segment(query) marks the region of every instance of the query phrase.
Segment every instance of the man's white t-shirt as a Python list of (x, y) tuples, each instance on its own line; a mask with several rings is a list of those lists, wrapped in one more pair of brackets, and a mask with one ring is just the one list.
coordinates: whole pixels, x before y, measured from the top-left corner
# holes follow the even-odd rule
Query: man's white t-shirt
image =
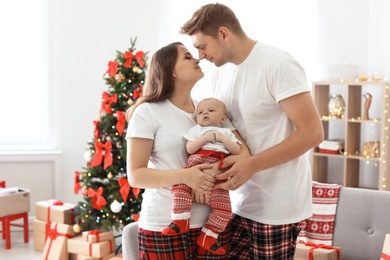
[[(192, 127), (196, 124), (195, 119), (195, 114), (188, 113), (176, 107), (168, 100), (155, 103), (144, 103), (138, 106), (135, 110), (128, 125), (126, 139), (134, 137), (152, 139), (154, 143), (148, 167), (163, 170), (179, 169), (185, 167), (189, 155), (186, 151), (186, 141), (182, 136)], [(171, 221), (171, 211), (173, 198), (171, 192), (171, 187), (166, 187), (155, 189), (145, 189), (140, 215), (138, 222), (141, 228), (148, 230), (161, 232), (163, 228), (167, 227)], [(192, 203), (190, 228), (198, 228), (202, 227), (211, 211), (209, 206), (205, 204)]]
[[(296, 94), (310, 91), (303, 68), (288, 54), (276, 48), (257, 42), (250, 54), (244, 62), (238, 65), (228, 63), (216, 69), (213, 85), (213, 94), (226, 104), (228, 116), (243, 138), (248, 146), (252, 155), (256, 154), (276, 145), (284, 140), (296, 129), (277, 102)], [(312, 202), (311, 191), (311, 170), (307, 155), (303, 155), (293, 160), (254, 174), (249, 181), (231, 194), (232, 209), (234, 213), (261, 223), (277, 225), (297, 222), (311, 216), (311, 206)]]

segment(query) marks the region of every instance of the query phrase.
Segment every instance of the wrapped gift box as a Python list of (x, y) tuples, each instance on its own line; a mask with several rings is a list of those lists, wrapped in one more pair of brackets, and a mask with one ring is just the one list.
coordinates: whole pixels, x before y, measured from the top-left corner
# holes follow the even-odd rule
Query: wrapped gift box
[(43, 259), (48, 260), (68, 260), (69, 254), (67, 248), (67, 240), (74, 236), (73, 226), (60, 223), (56, 223), (52, 222), (50, 226), (44, 248), (43, 253)]
[(390, 259), (390, 234), (386, 234), (384, 243), (382, 251), (381, 260), (386, 260)]
[(319, 147), (319, 152), (323, 153), (334, 154), (340, 154), (344, 148), (344, 142), (341, 140), (324, 140), (323, 142), (319, 144), (318, 149)]
[(98, 258), (97, 257), (87, 256), (76, 254), (71, 254), (70, 257), (71, 260), (108, 260), (115, 256), (115, 254), (110, 254), (106, 256)]
[(322, 245), (318, 245), (311, 243), (297, 243), (296, 249), (295, 251), (294, 260), (309, 260), (311, 255), (311, 259), (316, 260), (339, 260), (341, 255), (341, 253), (340, 248), (331, 246)]
[(73, 212), (75, 205), (71, 203), (64, 203), (57, 200), (52, 199), (50, 200), (36, 202), (36, 218), (42, 221), (49, 222), (53, 222), (71, 225), (74, 224), (74, 216)]
[(93, 243), (105, 241), (110, 240), (114, 240), (114, 237), (112, 232), (110, 231), (105, 231), (93, 230), (89, 230), (91, 231), (86, 231), (82, 232), (82, 237), (83, 237), (85, 241)]
[(33, 224), (33, 238), (34, 250), (41, 251), (43, 251), (48, 233), (50, 228), (50, 223), (36, 219), (34, 219)]
[(121, 254), (117, 254), (119, 255), (115, 255), (112, 257), (108, 259), (110, 260), (123, 260), (123, 255)]
[(7, 205), (5, 206), (1, 206), (0, 209), (0, 217), (22, 213), (29, 212), (30, 208), (30, 191), (27, 189), (21, 188), (17, 188), (17, 192), (8, 194), (8, 193), (5, 194), (0, 196), (0, 205)]
[(110, 254), (115, 253), (114, 252), (116, 248), (115, 241), (111, 240), (93, 243), (87, 242), (82, 236), (78, 236), (67, 240), (67, 248), (69, 253), (71, 253), (81, 255), (97, 257), (98, 258), (106, 256)]

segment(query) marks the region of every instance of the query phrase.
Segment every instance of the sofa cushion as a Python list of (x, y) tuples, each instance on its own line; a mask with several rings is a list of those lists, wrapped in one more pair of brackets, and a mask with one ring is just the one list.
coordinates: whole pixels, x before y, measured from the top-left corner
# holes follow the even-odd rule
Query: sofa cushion
[(342, 187), (340, 193), (336, 214), (335, 227), (333, 237), (333, 245), (341, 248), (342, 256), (343, 259), (363, 260), (374, 259), (380, 259), (382, 249), (386, 233), (390, 233), (390, 191), (385, 191), (371, 190), (367, 189)]

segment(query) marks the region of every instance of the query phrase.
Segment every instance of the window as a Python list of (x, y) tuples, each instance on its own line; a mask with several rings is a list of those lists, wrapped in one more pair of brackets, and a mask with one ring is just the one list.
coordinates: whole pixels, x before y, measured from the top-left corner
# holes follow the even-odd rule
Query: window
[(0, 114), (2, 123), (0, 129), (0, 149), (14, 149), (18, 147), (35, 146), (47, 145), (49, 142), (49, 117), (47, 69), (47, 0), (32, 1), (28, 0), (16, 0), (14, 1), (4, 1), (0, 2), (0, 26), (2, 34), (0, 53), (0, 68), (2, 77), (0, 85), (2, 98), (0, 104)]

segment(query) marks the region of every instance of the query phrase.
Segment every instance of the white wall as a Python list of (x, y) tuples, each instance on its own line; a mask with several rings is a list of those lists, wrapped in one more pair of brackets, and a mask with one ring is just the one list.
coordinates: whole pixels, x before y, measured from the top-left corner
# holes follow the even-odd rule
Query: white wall
[[(152, 0), (137, 1), (123, 0), (108, 1), (102, 0), (55, 0), (49, 1), (50, 43), (50, 83), (53, 126), (58, 133), (58, 149), (63, 151), (62, 171), (63, 183), (59, 199), (72, 202), (80, 201), (81, 197), (73, 195), (73, 173), (86, 165), (83, 155), (86, 144), (93, 134), (93, 122), (98, 116), (101, 93), (107, 89), (101, 75), (106, 71), (108, 61), (115, 58), (116, 50), (125, 51), (129, 45), (131, 37), (139, 37), (136, 46), (138, 50), (150, 51), (149, 57), (161, 46), (173, 41), (182, 41), (196, 55), (195, 51), (192, 47), (189, 37), (177, 34), (181, 24), (190, 18), (193, 11), (208, 1)], [(390, 12), (390, 0), (336, 0), (316, 1), (302, 0), (294, 1), (284, 0), (268, 1), (262, 0), (257, 2), (260, 7), (253, 8), (251, 0), (238, 1), (219, 1), (225, 3), (234, 9), (250, 37), (284, 48), (298, 59), (306, 69), (310, 80), (321, 80), (327, 77), (326, 65), (340, 61), (357, 64), (370, 74), (375, 70), (390, 76), (390, 52), (385, 46), (389, 41), (390, 23), (386, 22), (385, 14)], [(319, 12), (304, 12), (302, 7), (309, 4)], [(207, 73), (209, 65), (202, 61), (201, 65)], [(270, 29), (271, 24), (277, 26)]]

